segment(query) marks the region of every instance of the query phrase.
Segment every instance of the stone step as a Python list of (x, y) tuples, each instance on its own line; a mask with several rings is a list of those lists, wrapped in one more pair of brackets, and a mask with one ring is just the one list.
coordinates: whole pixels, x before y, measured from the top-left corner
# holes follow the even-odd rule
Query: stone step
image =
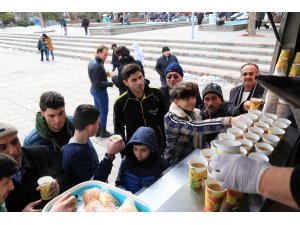
[[(179, 58), (179, 63), (185, 68), (186, 64), (187, 65), (202, 67), (209, 67), (227, 70), (235, 70), (239, 71), (240, 67), (244, 62), (235, 60), (236, 61), (232, 61), (216, 59), (204, 58), (183, 56)], [(93, 48), (88, 48), (68, 47), (64, 47), (56, 46), (55, 54), (58, 51), (76, 53), (80, 54), (89, 55), (89, 58), (92, 57), (94, 50)], [(32, 48), (32, 51), (38, 51), (36, 47), (36, 43), (28, 42), (24, 44), (23, 42), (3, 40), (0, 39), (0, 43), (10, 45), (10, 47), (27, 47)], [(155, 54), (147, 54), (144, 61), (150, 61), (151, 68), (154, 68), (156, 63), (157, 55)], [(259, 61), (258, 65), (262, 74), (267, 74), (269, 71), (270, 64), (261, 64)], [(111, 57), (108, 57), (107, 62), (110, 62)]]
[[(219, 41), (221, 42), (211, 41), (187, 40), (173, 39), (168, 39), (150, 38), (152, 39), (141, 38), (135, 37), (137, 38), (121, 37), (115, 37), (113, 36), (108, 38), (107, 36), (96, 35), (94, 36), (85, 36), (81, 37), (75, 36), (67, 36), (51, 35), (51, 37), (56, 37), (54, 38), (58, 40), (61, 39), (66, 39), (70, 41), (75, 40), (97, 40), (118, 41), (129, 41), (131, 42), (136, 41), (149, 42), (170, 43), (174, 43), (195, 44), (215, 45), (230, 46), (248, 47), (261, 48), (269, 48), (274, 49), (275, 44), (264, 44), (236, 42), (227, 42)], [(0, 36), (17, 36), (21, 38), (32, 37), (36, 40), (38, 34), (6, 33), (0, 33)]]
[[(215, 76), (223, 78), (227, 80), (238, 81), (240, 80), (239, 71), (240, 70), (227, 70), (212, 68), (187, 65), (188, 66), (184, 66), (184, 73), (188, 73), (198, 75), (200, 75)], [(64, 51), (56, 50), (55, 55), (64, 57), (73, 58), (89, 61), (88, 60), (92, 57), (91, 54), (85, 54), (74, 52), (68, 52)], [(0, 43), (0, 48), (7, 48), (17, 50), (25, 51), (29, 52), (33, 52), (37, 54), (37, 60), (39, 60), (40, 52), (36, 49), (22, 45), (19, 46)], [(150, 68), (154, 70), (154, 66), (156, 65), (150, 62), (147, 62), (143, 65), (147, 68)], [(111, 69), (110, 62), (109, 58), (105, 64), (105, 65), (107, 69)]]
[[(189, 57), (202, 58), (219, 59), (233, 61), (250, 62), (264, 64), (271, 64), (272, 56), (263, 55), (247, 54), (232, 53), (224, 52), (219, 52), (216, 54), (210, 51), (198, 51), (193, 49), (188, 51), (176, 47), (172, 49), (172, 53), (179, 57), (184, 57), (188, 56)], [(89, 43), (84, 43), (80, 42), (72, 43), (66, 40), (60, 41), (56, 39), (54, 44), (55, 48), (61, 48), (58, 46), (69, 46), (73, 47), (73, 51), (86, 51), (93, 52), (97, 48), (98, 44), (93, 46)], [(159, 47), (150, 47), (146, 46), (146, 47), (141, 46), (146, 58), (148, 59), (153, 58), (150, 54), (156, 54), (153, 59), (156, 60), (160, 56), (160, 52), (161, 48)], [(6, 37), (0, 37), (0, 40), (8, 40), (6, 41), (14, 40), (20, 42), (32, 43), (36, 44), (36, 39), (33, 40), (28, 38), (26, 39), (20, 39), (16, 37), (12, 38)], [(133, 51), (130, 45), (129, 50)], [(76, 50), (75, 48), (76, 45)]]
[[(168, 45), (173, 53), (173, 48), (182, 49), (186, 51), (189, 50), (205, 51), (234, 53), (243, 54), (267, 55), (272, 57), (273, 52), (274, 48), (268, 47), (269, 48), (258, 46), (257, 47), (251, 46), (243, 46), (235, 45), (231, 46), (218, 44), (208, 43), (202, 44), (198, 42), (192, 42), (188, 43), (184, 42), (169, 42)], [(66, 37), (56, 36), (58, 37), (52, 36), (56, 39), (52, 41), (55, 43), (62, 40), (66, 41), (70, 44), (73, 42), (78, 42), (82, 44), (94, 44), (98, 45), (104, 43), (108, 46), (115, 42), (118, 45), (124, 45), (130, 47), (134, 42), (133, 40), (125, 41), (118, 39), (114, 40), (105, 38), (101, 39), (94, 39), (82, 37), (73, 38)], [(154, 41), (142, 41), (138, 42), (143, 49), (146, 45), (148, 47), (157, 48), (157, 52), (160, 53), (162, 47), (166, 43), (158, 43)], [(28, 40), (26, 41), (32, 40), (36, 41), (38, 37), (30, 35), (24, 36), (9, 35), (3, 36), (5, 35), (0, 35), (1, 39), (8, 38), (16, 38), (20, 40)]]

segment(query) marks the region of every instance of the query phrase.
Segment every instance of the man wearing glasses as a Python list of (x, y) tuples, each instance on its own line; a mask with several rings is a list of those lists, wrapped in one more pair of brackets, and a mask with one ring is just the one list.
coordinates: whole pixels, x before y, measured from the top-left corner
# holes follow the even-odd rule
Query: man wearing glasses
[[(174, 62), (170, 63), (172, 64), (169, 64), (165, 71), (166, 80), (167, 86), (165, 87), (161, 87), (160, 89), (162, 92), (164, 96), (165, 102), (166, 112), (168, 112), (171, 104), (172, 103), (169, 92), (172, 87), (176, 84), (180, 82), (182, 82), (184, 73), (182, 68), (178, 63)], [(198, 93), (196, 97), (196, 108), (197, 106), (200, 110), (202, 108), (204, 104), (200, 96), (199, 90)]]
[(247, 63), (241, 67), (241, 79), (243, 83), (243, 84), (233, 88), (230, 92), (229, 102), (233, 103), (236, 106), (240, 105), (240, 103), (249, 100), (253, 97), (254, 98), (262, 98), (265, 90), (263, 86), (258, 83), (257, 83), (256, 79), (259, 74), (259, 69), (257, 65), (252, 63)]

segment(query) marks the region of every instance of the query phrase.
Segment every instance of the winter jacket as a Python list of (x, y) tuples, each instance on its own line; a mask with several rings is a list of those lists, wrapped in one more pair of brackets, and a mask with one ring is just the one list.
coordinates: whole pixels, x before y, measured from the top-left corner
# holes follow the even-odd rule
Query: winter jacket
[(74, 127), (72, 123), (73, 117), (67, 117), (65, 124), (61, 132), (62, 135), (63, 133), (64, 139), (62, 140), (58, 140), (57, 136), (51, 131), (49, 129), (45, 120), (39, 111), (36, 115), (36, 128), (33, 129), (26, 137), (24, 141), (23, 146), (27, 147), (35, 145), (43, 145), (47, 146), (50, 151), (54, 161), (59, 165), (61, 166), (62, 160), (62, 147), (69, 142), (69, 139), (73, 136), (74, 132)]
[[(25, 206), (31, 202), (41, 199), (40, 192), (36, 191), (38, 185), (37, 181), (40, 177), (48, 175), (56, 178), (60, 186), (62, 192), (66, 190), (66, 189), (62, 187), (66, 187), (62, 184), (65, 183), (65, 177), (61, 176), (63, 172), (61, 165), (62, 164), (58, 165), (51, 152), (46, 146), (35, 145), (35, 146), (26, 147), (22, 147), (22, 160), (21, 164), (22, 168), (21, 174), (21, 181), (20, 183), (13, 179), (14, 186), (14, 190), (10, 192), (6, 201), (6, 207), (9, 212), (17, 212), (22, 211)], [(43, 200), (42, 204), (37, 206), (37, 208), (42, 208), (48, 202)]]
[[(222, 117), (237, 116), (247, 112), (243, 110), (243, 103), (245, 102), (242, 103), (238, 106), (234, 106), (232, 103), (228, 102), (223, 102), (212, 114), (208, 114), (205, 107), (201, 111), (201, 116), (202, 120), (211, 119)], [(217, 133), (205, 134), (204, 137), (205, 142), (204, 147), (208, 147), (210, 144), (210, 142), (216, 138), (219, 132), (215, 132)]]
[(176, 56), (171, 54), (170, 53), (168, 57), (166, 57), (163, 55), (158, 58), (156, 64), (155, 69), (159, 74), (161, 76), (165, 77), (165, 71), (168, 65), (173, 62), (176, 61), (179, 65), (179, 63)]
[(99, 163), (98, 155), (95, 149), (90, 141), (85, 144), (80, 144), (75, 142), (71, 139), (70, 143), (65, 146), (63, 152), (63, 157), (62, 164), (64, 169), (68, 176), (70, 187), (74, 186), (82, 182), (87, 181), (92, 179), (101, 181), (106, 182), (108, 177), (111, 172), (112, 166), (112, 160), (105, 158)]
[(45, 43), (41, 40), (39, 40), (37, 46), (38, 50), (41, 51), (45, 51), (46, 47)]
[[(166, 112), (170, 111), (169, 110), (170, 104), (171, 106), (172, 101), (170, 97), (169, 90), (170, 92), (170, 88), (168, 86), (166, 87), (160, 87), (160, 89), (162, 92), (164, 97)], [(203, 109), (204, 103), (201, 97), (199, 91), (196, 97), (196, 105), (195, 103), (196, 108), (200, 109), (201, 111), (202, 107)]]
[[(148, 186), (154, 182), (161, 174), (165, 169), (169, 167), (169, 163), (161, 156), (160, 151), (160, 147), (155, 133), (153, 129), (149, 127), (140, 127), (133, 135), (129, 141), (126, 146), (126, 156), (124, 157), (120, 166), (118, 176), (116, 182), (116, 186), (120, 186), (133, 193), (135, 193), (145, 186)], [(141, 162), (137, 160), (133, 152), (133, 144), (140, 144), (145, 145), (151, 149), (151, 154), (148, 158)]]
[(48, 37), (44, 39), (44, 41), (49, 50), (50, 51), (54, 51), (53, 42), (52, 44), (52, 39), (49, 37)]
[[(153, 128), (157, 136), (160, 143), (165, 141), (164, 132), (163, 118), (165, 114), (165, 108), (164, 101), (162, 93), (159, 89), (151, 88), (145, 83), (144, 97), (140, 100), (136, 98), (129, 88), (126, 92), (117, 98), (114, 105), (114, 130), (115, 134), (119, 134), (124, 138), (125, 142), (129, 140), (137, 129), (142, 126), (148, 126)], [(125, 139), (125, 126), (126, 128), (126, 133), (127, 137)]]
[(127, 87), (123, 82), (123, 79), (121, 74), (122, 68), (126, 65), (131, 63), (135, 63), (140, 66), (140, 67), (142, 71), (143, 76), (145, 77), (144, 69), (143, 66), (140, 61), (136, 60), (131, 56), (129, 55), (124, 55), (119, 61), (120, 65), (118, 69), (118, 76), (114, 76), (112, 77), (112, 81), (119, 89), (119, 94), (121, 95), (125, 92), (126, 92), (128, 88)]
[(111, 64), (114, 66), (118, 68), (119, 71), (120, 64), (118, 56), (113, 52), (112, 57)]
[(82, 27), (88, 27), (90, 23), (88, 18), (84, 17), (82, 20)]
[[(235, 106), (239, 106), (241, 103), (241, 99), (243, 94), (244, 88), (243, 84), (238, 86), (231, 89), (230, 94), (229, 102), (233, 103)], [(263, 98), (264, 93), (265, 89), (263, 86), (258, 83), (256, 83), (256, 84), (252, 89), (247, 99), (248, 100), (250, 100), (250, 98)]]
[(91, 84), (91, 87), (98, 90), (105, 90), (108, 86), (110, 82), (108, 82), (106, 71), (103, 64), (101, 59), (97, 56), (95, 57), (89, 61), (88, 68), (88, 73)]
[(202, 147), (202, 135), (216, 132), (224, 130), (229, 127), (230, 117), (226, 117), (215, 119), (205, 120), (201, 120), (200, 115), (200, 110), (195, 108), (193, 112), (187, 112), (185, 111), (174, 103), (172, 103), (170, 107), (169, 112), (165, 115), (164, 120), (167, 148), (165, 153), (165, 157), (171, 164), (175, 164), (181, 160), (196, 148)]

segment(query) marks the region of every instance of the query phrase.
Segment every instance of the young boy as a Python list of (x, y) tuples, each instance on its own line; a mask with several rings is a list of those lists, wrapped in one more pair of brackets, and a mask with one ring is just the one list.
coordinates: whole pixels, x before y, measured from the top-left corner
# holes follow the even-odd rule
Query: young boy
[(229, 124), (240, 117), (222, 117), (215, 119), (201, 120), (199, 109), (195, 108), (196, 98), (198, 91), (197, 84), (190, 82), (182, 82), (176, 84), (170, 91), (170, 96), (173, 102), (170, 107), (169, 112), (165, 115), (164, 120), (165, 129), (167, 145), (167, 148), (164, 156), (171, 164), (175, 164), (185, 157), (194, 149), (202, 147), (202, 139), (200, 135), (223, 131), (231, 125)]
[(89, 138), (95, 135), (99, 128), (99, 110), (95, 106), (87, 104), (77, 106), (74, 116), (74, 121), (75, 133), (63, 150), (63, 167), (66, 172), (67, 173), (70, 185), (73, 186), (79, 183), (93, 179), (95, 180), (106, 181), (111, 171), (113, 165), (112, 163), (115, 158), (115, 155), (123, 149), (125, 145), (122, 139), (116, 141), (108, 140), (107, 151), (103, 160), (99, 163), (98, 155)]
[(140, 127), (133, 135), (129, 141), (126, 146), (125, 156), (124, 156), (121, 164), (116, 182), (116, 186), (120, 186), (133, 193), (135, 193), (143, 187), (152, 183), (158, 178), (165, 169), (169, 167), (169, 163), (161, 156), (159, 143), (156, 135), (153, 129), (149, 127)]

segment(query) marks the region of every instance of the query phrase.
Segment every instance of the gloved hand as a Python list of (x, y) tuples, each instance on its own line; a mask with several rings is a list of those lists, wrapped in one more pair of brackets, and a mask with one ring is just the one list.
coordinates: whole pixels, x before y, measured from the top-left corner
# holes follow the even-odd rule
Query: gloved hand
[(125, 145), (124, 141), (122, 140), (124, 139), (120, 139), (116, 141), (115, 141), (109, 138), (107, 145), (107, 153), (110, 155), (114, 155), (118, 153), (122, 150), (124, 149)]
[(261, 176), (267, 168), (271, 167), (271, 164), (261, 159), (252, 159), (242, 155), (236, 154), (220, 154), (212, 157), (210, 162), (210, 166), (213, 170), (211, 176), (218, 181), (222, 183), (222, 187), (238, 191), (245, 193), (250, 193), (255, 194), (259, 193), (258, 189), (259, 181)]
[(109, 87), (113, 87), (113, 82), (108, 82), (107, 86)]

